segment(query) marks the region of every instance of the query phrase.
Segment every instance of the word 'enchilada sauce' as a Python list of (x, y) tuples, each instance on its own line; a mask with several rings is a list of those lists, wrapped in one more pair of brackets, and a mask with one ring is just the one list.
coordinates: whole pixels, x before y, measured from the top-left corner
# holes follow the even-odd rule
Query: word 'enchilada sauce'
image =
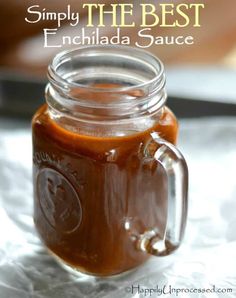
[(150, 256), (135, 247), (137, 233), (143, 233), (150, 228), (159, 227), (162, 231), (166, 224), (167, 192), (166, 175), (161, 165), (148, 156), (145, 158), (145, 149), (148, 145), (150, 150), (155, 152), (156, 146), (151, 144), (151, 133), (156, 132), (163, 138), (172, 143), (176, 142), (178, 126), (175, 116), (167, 107), (162, 108), (162, 112), (151, 127), (143, 130), (129, 131), (119, 135), (107, 135), (106, 129), (98, 128), (94, 126), (91, 134), (84, 133), (76, 126), (72, 129), (56, 121), (50, 115), (47, 105), (43, 105), (36, 113), (33, 119), (34, 171), (34, 216), (35, 224), (41, 239), (49, 250), (67, 264), (83, 272), (96, 275), (113, 275), (129, 270), (143, 263)]

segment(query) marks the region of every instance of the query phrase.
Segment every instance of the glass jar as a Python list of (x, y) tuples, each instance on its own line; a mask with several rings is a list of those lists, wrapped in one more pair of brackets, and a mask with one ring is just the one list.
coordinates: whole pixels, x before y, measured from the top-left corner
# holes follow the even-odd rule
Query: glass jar
[(162, 256), (170, 254), (180, 245), (185, 228), (187, 212), (187, 194), (188, 176), (186, 163), (182, 155), (175, 146), (178, 129), (177, 121), (174, 115), (165, 105), (166, 101), (165, 78), (163, 64), (158, 59), (147, 52), (135, 48), (118, 46), (90, 46), (60, 53), (54, 58), (48, 70), (49, 83), (46, 89), (46, 103), (35, 114), (32, 122), (33, 134), (34, 219), (37, 230), (42, 241), (51, 253), (64, 263), (81, 272), (97, 276), (110, 276), (133, 269), (148, 259), (150, 255)]

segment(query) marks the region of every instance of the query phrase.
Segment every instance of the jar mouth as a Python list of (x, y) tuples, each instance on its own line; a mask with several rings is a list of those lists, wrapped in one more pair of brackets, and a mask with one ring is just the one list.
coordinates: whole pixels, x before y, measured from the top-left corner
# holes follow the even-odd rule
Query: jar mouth
[[(98, 45), (96, 46), (85, 46), (70, 50), (68, 50), (58, 53), (54, 58), (48, 68), (48, 77), (50, 82), (57, 87), (63, 90), (75, 89), (86, 90), (86, 92), (97, 93), (114, 93), (127, 92), (135, 90), (148, 90), (149, 93), (157, 89), (162, 89), (165, 84), (164, 66), (160, 59), (145, 50), (127, 46)], [(124, 75), (123, 80), (128, 81), (129, 85), (121, 81), (121, 75), (118, 73), (119, 67), (122, 71), (126, 69), (127, 73), (126, 76)], [(133, 76), (140, 76), (131, 82), (131, 69), (129, 74), (128, 69), (132, 64), (137, 66), (132, 70)], [(91, 67), (93, 67), (96, 76), (100, 76), (100, 81), (96, 82), (96, 80), (92, 75)], [(109, 65), (114, 64), (117, 69), (113, 71), (112, 66), (109, 70)], [(85, 76), (88, 81), (94, 81), (94, 84), (89, 84), (84, 78)], [(96, 73), (96, 67), (100, 68), (100, 73)], [(97, 66), (91, 66), (90, 64), (97, 62)], [(145, 73), (145, 77), (139, 69), (139, 67)], [(79, 77), (75, 76), (80, 73)], [(86, 68), (86, 63), (88, 64)]]
[(49, 83), (46, 89), (46, 100), (51, 110), (69, 115), (75, 118), (97, 119), (106, 119), (107, 121), (141, 117), (145, 115), (151, 115), (156, 113), (165, 103), (166, 99), (164, 67), (161, 61), (153, 55), (143, 50), (127, 46), (88, 46), (62, 52), (55, 56), (48, 70)]

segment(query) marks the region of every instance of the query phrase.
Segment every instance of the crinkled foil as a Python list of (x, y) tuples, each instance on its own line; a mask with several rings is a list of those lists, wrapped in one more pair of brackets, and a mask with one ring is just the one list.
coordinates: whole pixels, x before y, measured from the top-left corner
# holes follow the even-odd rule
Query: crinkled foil
[(162, 258), (151, 258), (146, 264), (130, 274), (114, 279), (102, 279), (73, 276), (59, 266), (57, 262), (47, 253), (37, 236), (33, 225), (32, 214), (31, 150), (31, 136), (30, 129), (21, 127), (16, 123), (1, 122), (0, 137), (0, 298), (29, 298), (54, 297), (58, 298), (99, 297), (121, 297), (209, 297), (216, 298), (236, 297), (236, 118), (226, 118), (219, 118), (188, 120), (181, 121), (181, 129), (179, 139), (179, 147), (185, 156), (188, 163), (190, 176), (189, 209), (188, 222), (184, 242), (179, 250), (171, 256)]

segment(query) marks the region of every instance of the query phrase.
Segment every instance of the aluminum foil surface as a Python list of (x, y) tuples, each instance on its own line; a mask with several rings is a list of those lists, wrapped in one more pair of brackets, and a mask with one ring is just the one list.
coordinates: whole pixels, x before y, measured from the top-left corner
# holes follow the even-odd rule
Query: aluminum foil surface
[(181, 127), (179, 141), (179, 147), (185, 156), (188, 163), (190, 176), (189, 211), (187, 228), (183, 244), (177, 252), (169, 257), (159, 258), (151, 258), (146, 264), (130, 274), (114, 279), (87, 278), (70, 274), (66, 271), (48, 254), (39, 240), (35, 231), (32, 218), (32, 207), (33, 203), (32, 194), (31, 169), (31, 134), (30, 129), (16, 122), (1, 120), (0, 131), (0, 298), (39, 298), (48, 297), (52, 298), (109, 297), (117, 298), (140, 297), (194, 297), (225, 298), (236, 297), (236, 118), (226, 118), (219, 118), (185, 120), (180, 122)]

